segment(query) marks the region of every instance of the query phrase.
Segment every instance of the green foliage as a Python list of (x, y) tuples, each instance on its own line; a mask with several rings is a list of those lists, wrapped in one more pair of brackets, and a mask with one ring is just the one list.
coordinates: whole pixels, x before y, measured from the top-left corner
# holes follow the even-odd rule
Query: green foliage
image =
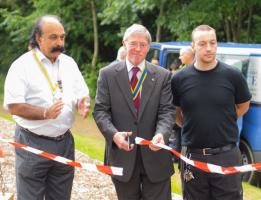
[[(249, 0), (251, 1), (243, 0), (234, 1), (222, 0), (215, 0), (211, 1), (207, 0), (186, 0), (180, 1), (173, 5), (172, 10), (167, 10), (168, 21), (163, 25), (173, 33), (178, 40), (191, 40), (190, 36), (193, 29), (197, 26), (201, 24), (208, 24), (216, 29), (219, 41), (247, 42), (251, 42), (256, 43), (260, 42), (256, 29), (261, 26), (259, 21), (256, 17), (261, 10), (261, 8), (258, 4), (257, 0)], [(248, 26), (248, 22), (250, 16), (250, 32), (247, 32)], [(254, 16), (251, 16), (251, 8)], [(175, 12), (173, 12), (173, 8), (175, 8)]]
[(19, 56), (26, 51), (29, 37), (30, 29), (29, 31), (28, 24), (32, 23), (30, 19), (24, 20), (20, 20), (23, 18), (21, 18), (19, 10), (14, 11), (10, 12), (6, 9), (0, 9), (0, 18), (2, 22), (0, 24), (0, 30), (4, 30), (0, 32), (0, 47), (2, 50), (0, 56), (0, 71), (2, 72), (6, 72), (13, 60)]
[(95, 69), (92, 68), (91, 64), (87, 64), (83, 65), (82, 73), (86, 82), (88, 86), (90, 91), (90, 95), (92, 99), (95, 97), (97, 85), (97, 80), (99, 73), (99, 69), (100, 69), (105, 66), (109, 64), (107, 63), (97, 63), (97, 65)]
[[(261, 18), (260, 14), (257, 13), (253, 15), (253, 23), (255, 23), (256, 27), (255, 25), (255, 29), (252, 29), (251, 36), (250, 38), (248, 35), (246, 35), (244, 36), (249, 38), (249, 41), (247, 42), (252, 43), (261, 43), (261, 34), (257, 34), (261, 32)], [(259, 9), (259, 12), (261, 12), (261, 9)]]
[[(161, 41), (180, 40), (190, 40), (192, 29), (200, 24), (208, 24), (214, 27), (217, 31), (219, 41), (231, 41), (255, 43), (261, 43), (261, 35), (257, 33), (261, 32), (261, 19), (260, 15), (261, 9), (259, 0), (239, 0), (235, 1), (223, 0), (175, 0), (171, 1), (163, 0), (106, 0), (102, 1), (94, 0), (58, 0), (45, 2), (47, 0), (2, 0), (0, 3), (0, 44), (1, 51), (0, 58), (0, 72), (6, 72), (12, 62), (19, 56), (27, 50), (30, 32), (37, 18), (43, 15), (51, 14), (60, 16), (65, 25), (66, 35), (66, 50), (69, 55), (73, 57), (80, 66), (84, 66), (91, 62), (93, 54), (93, 26), (91, 6), (91, 1), (95, 2), (98, 19), (99, 51), (98, 62), (109, 62), (115, 59), (117, 50), (121, 44), (123, 34), (128, 26), (134, 23), (141, 23), (149, 29), (152, 35), (153, 40), (155, 40), (158, 27), (161, 27)], [(163, 12), (160, 14), (160, 9), (163, 5)], [(91, 72), (91, 76), (96, 76), (95, 72)]]

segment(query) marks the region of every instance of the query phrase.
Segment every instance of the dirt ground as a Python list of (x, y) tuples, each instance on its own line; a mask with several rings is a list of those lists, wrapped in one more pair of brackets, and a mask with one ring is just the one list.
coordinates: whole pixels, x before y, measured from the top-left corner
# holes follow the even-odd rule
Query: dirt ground
[(98, 129), (94, 120), (91, 113), (89, 113), (89, 117), (88, 115), (87, 119), (83, 119), (81, 116), (76, 113), (75, 116), (75, 120), (72, 129), (73, 132), (77, 133), (81, 133), (83, 135), (92, 135), (96, 136), (100, 138), (104, 138)]

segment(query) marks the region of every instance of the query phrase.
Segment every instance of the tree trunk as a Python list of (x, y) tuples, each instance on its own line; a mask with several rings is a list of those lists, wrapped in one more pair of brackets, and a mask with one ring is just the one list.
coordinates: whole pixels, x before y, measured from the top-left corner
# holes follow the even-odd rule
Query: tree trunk
[(240, 40), (241, 31), (242, 25), (241, 27), (242, 23), (241, 25), (242, 21), (241, 23), (242, 19), (242, 9), (240, 5), (239, 8), (237, 18), (237, 27), (236, 36), (235, 34), (236, 41), (234, 42), (239, 42)]
[(224, 18), (224, 23), (225, 21), (224, 25), (225, 27), (224, 26), (225, 30), (226, 38), (227, 42), (230, 42), (231, 40), (230, 27), (229, 23), (229, 19), (225, 17)]
[(231, 26), (232, 40), (234, 42), (236, 42), (237, 38), (236, 40), (237, 28), (237, 19), (236, 21), (235, 16), (231, 16)]
[(160, 9), (159, 14), (157, 20), (157, 25), (156, 38), (156, 42), (160, 42), (161, 38), (161, 26), (162, 28), (161, 21), (162, 16), (163, 18), (164, 12), (164, 6), (166, 1), (164, 0), (162, 0), (160, 5)]
[(95, 69), (97, 61), (99, 49), (98, 33), (97, 16), (96, 11), (95, 0), (91, 0), (91, 8), (92, 14), (93, 28), (94, 44), (94, 51), (92, 61), (92, 68)]
[(250, 36), (251, 24), (253, 10), (253, 6), (250, 6), (249, 8), (249, 12), (247, 24), (247, 40), (248, 44), (250, 40)]

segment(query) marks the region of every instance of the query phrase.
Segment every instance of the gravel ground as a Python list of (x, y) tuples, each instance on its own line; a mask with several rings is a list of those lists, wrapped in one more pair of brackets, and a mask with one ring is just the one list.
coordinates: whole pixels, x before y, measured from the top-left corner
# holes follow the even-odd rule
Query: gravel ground
[[(87, 171), (82, 169), (76, 168), (75, 175), (72, 192), (72, 200), (115, 200), (117, 199), (114, 187), (109, 176), (104, 174)], [(6, 187), (8, 193), (16, 193), (15, 186), (15, 181), (14, 158), (14, 147), (8, 144), (0, 142), (0, 146), (2, 149), (5, 155), (4, 161), (0, 163), (4, 180)], [(7, 121), (0, 118), (0, 137), (7, 139), (12, 139), (14, 133), (15, 123)], [(76, 150), (76, 161), (84, 163), (91, 163), (100, 164), (100, 163), (89, 158), (84, 154)], [(0, 193), (1, 191), (1, 177), (0, 179)]]

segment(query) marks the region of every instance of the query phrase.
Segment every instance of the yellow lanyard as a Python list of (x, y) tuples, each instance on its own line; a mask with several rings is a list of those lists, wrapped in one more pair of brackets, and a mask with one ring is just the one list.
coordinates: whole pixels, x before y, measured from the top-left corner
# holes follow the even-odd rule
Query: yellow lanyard
[(138, 80), (134, 89), (134, 91), (131, 87), (131, 91), (133, 95), (133, 99), (136, 99), (137, 95), (140, 93), (142, 85), (147, 76), (147, 70), (145, 66), (145, 64), (143, 67), (141, 76)]
[(58, 85), (54, 86), (51, 81), (47, 72), (37, 56), (35, 51), (36, 50), (32, 49), (34, 57), (37, 63), (45, 77), (51, 89), (53, 94), (55, 93), (57, 86)]

